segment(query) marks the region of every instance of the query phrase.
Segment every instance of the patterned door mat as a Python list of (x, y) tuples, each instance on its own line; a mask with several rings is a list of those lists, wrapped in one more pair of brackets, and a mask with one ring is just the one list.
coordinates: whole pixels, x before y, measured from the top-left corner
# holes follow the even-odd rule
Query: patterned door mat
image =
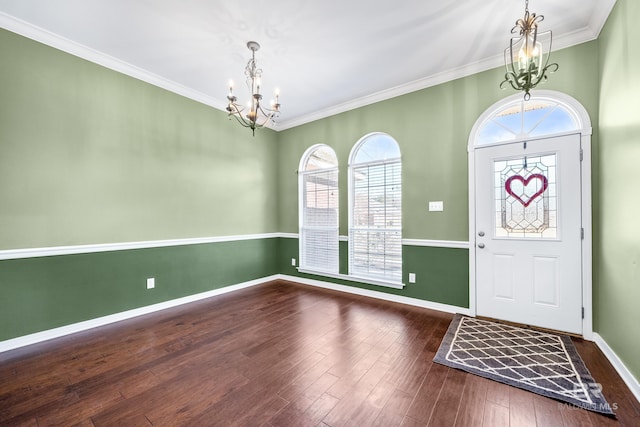
[(614, 415), (611, 406), (601, 393), (601, 387), (592, 377), (573, 344), (570, 337), (541, 332), (459, 315), (455, 315), (434, 359), (435, 362), (568, 403), (578, 407), (605, 414)]

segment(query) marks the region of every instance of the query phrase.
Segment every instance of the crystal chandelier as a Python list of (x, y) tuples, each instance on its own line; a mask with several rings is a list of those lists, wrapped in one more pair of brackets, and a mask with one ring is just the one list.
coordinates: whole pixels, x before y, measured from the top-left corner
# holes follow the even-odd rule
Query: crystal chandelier
[(246, 82), (251, 94), (251, 98), (245, 107), (237, 103), (237, 98), (233, 93), (233, 81), (229, 82), (228, 104), (227, 109), (229, 118), (233, 115), (241, 125), (252, 129), (253, 134), (255, 137), (255, 129), (263, 127), (270, 121), (275, 125), (275, 118), (278, 117), (280, 105), (279, 102), (279, 92), (276, 88), (275, 95), (275, 101), (271, 100), (271, 108), (266, 108), (261, 105), (262, 96), (260, 92), (262, 69), (258, 68), (255, 59), (255, 52), (260, 49), (260, 44), (254, 41), (248, 41), (247, 46), (252, 52), (252, 56), (245, 68)]
[(525, 91), (524, 97), (525, 101), (530, 99), (530, 90), (548, 78), (546, 72), (552, 73), (557, 71), (559, 67), (557, 63), (548, 64), (551, 49), (552, 31), (538, 33), (538, 23), (544, 21), (544, 15), (529, 14), (528, 5), (530, 1), (526, 0), (524, 18), (517, 20), (510, 33), (519, 35), (511, 38), (509, 47), (504, 50), (506, 71), (505, 79), (499, 86), (504, 89), (507, 83), (516, 90)]

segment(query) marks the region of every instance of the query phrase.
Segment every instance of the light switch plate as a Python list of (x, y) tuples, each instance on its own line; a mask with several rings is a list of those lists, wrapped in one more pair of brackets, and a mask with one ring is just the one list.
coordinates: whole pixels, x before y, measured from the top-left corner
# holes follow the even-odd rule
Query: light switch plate
[(429, 211), (443, 211), (443, 201), (429, 201), (429, 206), (428, 204)]
[(147, 282), (146, 283), (147, 289), (151, 289), (155, 288), (155, 278), (147, 278)]
[(416, 281), (416, 274), (414, 273), (409, 273), (409, 283), (415, 283)]

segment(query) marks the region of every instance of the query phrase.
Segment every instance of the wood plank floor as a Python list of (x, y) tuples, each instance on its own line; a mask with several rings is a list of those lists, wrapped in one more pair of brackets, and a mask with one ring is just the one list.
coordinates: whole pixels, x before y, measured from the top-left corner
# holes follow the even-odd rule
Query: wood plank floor
[(576, 345), (596, 380), (603, 384), (605, 397), (617, 408), (618, 420), (567, 406), (539, 396), (431, 362), (452, 317), (448, 314), (280, 281), (276, 281), (40, 344), (0, 354), (0, 426), (174, 426), (181, 425), (204, 426), (426, 426), (640, 426), (640, 406), (594, 343), (576, 340)]

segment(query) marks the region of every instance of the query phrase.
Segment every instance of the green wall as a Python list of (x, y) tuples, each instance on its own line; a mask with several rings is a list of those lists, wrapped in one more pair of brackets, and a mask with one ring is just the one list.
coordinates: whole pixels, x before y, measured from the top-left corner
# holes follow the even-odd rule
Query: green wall
[(0, 175), (0, 249), (9, 249), (273, 232), (277, 231), (276, 208), (276, 133), (270, 130), (259, 132), (254, 139), (249, 131), (228, 120), (225, 113), (143, 82), (6, 31), (0, 29), (0, 51), (3, 55), (0, 70)]
[[(514, 92), (499, 89), (505, 70), (500, 68), (456, 80), (279, 132), (279, 193), (278, 214), (280, 231), (294, 233), (298, 231), (298, 185), (296, 172), (301, 158), (308, 147), (318, 143), (328, 144), (335, 150), (339, 161), (340, 219), (340, 235), (348, 235), (348, 210), (347, 167), (350, 150), (361, 137), (371, 132), (386, 132), (396, 139), (401, 148), (403, 173), (403, 239), (468, 241), (468, 138), (475, 121), (492, 104)], [(290, 266), (290, 258), (297, 258), (297, 240), (285, 242), (280, 254), (281, 270), (286, 273), (462, 307), (469, 307), (469, 269), (468, 250), (403, 245), (403, 269), (405, 289), (399, 290), (300, 274)], [(590, 42), (553, 53), (552, 59), (560, 64), (560, 71), (552, 76), (542, 88), (561, 91), (572, 96), (582, 103), (595, 121), (598, 109), (597, 42)], [(347, 274), (347, 243), (340, 242), (341, 272)], [(427, 212), (428, 201), (444, 201), (444, 212)], [(416, 272), (417, 282), (409, 285), (407, 275)], [(592, 141), (597, 146), (597, 134)]]
[[(283, 232), (297, 232), (298, 226), (296, 173), (301, 157), (307, 148), (316, 143), (328, 143), (337, 153), (340, 169), (340, 235), (347, 235), (347, 167), (350, 150), (362, 136), (375, 131), (386, 132), (395, 138), (400, 145), (403, 164), (403, 238), (468, 241), (468, 175), (467, 150), (469, 134), (476, 120), (489, 106), (514, 92), (498, 89), (505, 73), (503, 67), (456, 80), (279, 132), (279, 230)], [(582, 103), (595, 121), (598, 109), (597, 43), (591, 42), (553, 53), (552, 60), (560, 63), (560, 70), (541, 88), (561, 91), (572, 96)], [(444, 200), (445, 212), (427, 212), (429, 200)]]
[[(0, 261), (0, 341), (45, 330), (228, 286), (276, 274), (278, 238), (268, 238), (228, 242), (55, 256)], [(147, 277), (155, 277), (157, 287), (149, 290), (145, 289)]]
[[(327, 143), (336, 150), (340, 164), (341, 235), (347, 234), (347, 158), (356, 140), (373, 131), (389, 132), (399, 143), (403, 154), (404, 239), (468, 240), (467, 146), (469, 133), (477, 117), (495, 102), (512, 93), (498, 89), (503, 69), (487, 71), (276, 133), (265, 129), (254, 137), (217, 110), (0, 29), (0, 82), (0, 250), (12, 249), (277, 232), (297, 232), (297, 168), (303, 152), (314, 143)], [(594, 308), (596, 329), (640, 378), (639, 341), (628, 337), (638, 336), (638, 269), (640, 229), (634, 219), (640, 203), (626, 193), (640, 159), (640, 82), (636, 79), (639, 59), (634, 55), (640, 34), (631, 17), (640, 15), (639, 5), (630, 0), (619, 0), (599, 40), (552, 53), (561, 68), (542, 88), (563, 91), (583, 103), (593, 120)], [(298, 274), (289, 261), (297, 255), (297, 239), (275, 238), (246, 241), (0, 261), (0, 340), (163, 301), (277, 273)], [(468, 251), (464, 249), (429, 248), (404, 245), (405, 289), (388, 293), (468, 307)], [(444, 200), (445, 213), (427, 212), (428, 200)], [(145, 277), (156, 277), (158, 286), (150, 292), (144, 288)], [(346, 273), (346, 242), (341, 242), (341, 270)], [(335, 281), (364, 289), (386, 290), (362, 284)], [(408, 272), (417, 272), (417, 284), (407, 284)]]
[(599, 38), (600, 102), (599, 133), (601, 142), (597, 155), (600, 167), (600, 176), (598, 181), (599, 199), (595, 207), (600, 216), (598, 245), (594, 248), (597, 253), (597, 291), (594, 295), (596, 330), (623, 361), (636, 378), (640, 378), (640, 311), (638, 307), (640, 300), (640, 227), (638, 221), (640, 202), (635, 185), (640, 163), (640, 59), (637, 54), (640, 43), (640, 28), (635, 20), (640, 16), (640, 3), (634, 0), (618, 0)]
[[(380, 292), (445, 304), (465, 308), (469, 308), (468, 263), (469, 255), (467, 249), (451, 248), (440, 248), (403, 245), (403, 282), (406, 288), (400, 289), (390, 288), (308, 274), (299, 273), (296, 268), (291, 265), (291, 258), (298, 259), (298, 238), (281, 238), (278, 253), (279, 260), (278, 271), (283, 274), (345, 285)], [(342, 240), (339, 245), (340, 257), (340, 274), (348, 274), (348, 242)], [(409, 273), (416, 273), (416, 283), (410, 284), (408, 280)]]
[[(0, 193), (0, 250), (264, 233), (277, 232), (276, 205), (277, 134), (269, 129), (259, 132), (254, 139), (249, 131), (228, 120), (226, 114), (220, 111), (1, 29), (0, 34)], [(8, 260), (0, 261), (0, 341), (32, 333), (276, 274), (277, 238), (245, 241)], [(146, 290), (147, 277), (156, 277), (156, 289)]]

